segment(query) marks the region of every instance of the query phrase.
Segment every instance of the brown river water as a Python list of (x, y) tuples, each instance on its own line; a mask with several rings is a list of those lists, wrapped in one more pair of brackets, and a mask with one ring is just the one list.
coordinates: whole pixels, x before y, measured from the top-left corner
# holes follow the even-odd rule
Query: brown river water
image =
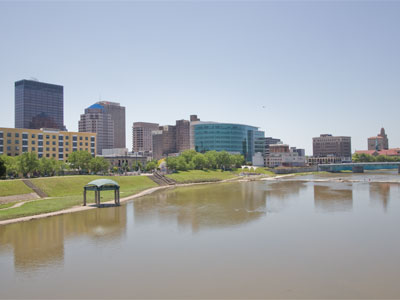
[(0, 227), (0, 298), (400, 298), (400, 176), (394, 173), (379, 174), (369, 173), (364, 175), (348, 174), (317, 176), (306, 176), (265, 181), (226, 183), (185, 187), (161, 191), (118, 207), (103, 208), (8, 225)]

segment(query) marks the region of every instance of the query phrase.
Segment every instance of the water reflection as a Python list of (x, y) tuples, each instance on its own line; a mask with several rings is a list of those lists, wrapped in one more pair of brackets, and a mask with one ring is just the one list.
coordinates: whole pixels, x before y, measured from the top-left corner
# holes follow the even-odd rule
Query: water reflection
[(14, 255), (14, 265), (16, 270), (24, 271), (29, 270), (34, 270), (51, 265), (62, 265), (64, 260), (64, 242), (66, 238), (84, 236), (104, 242), (108, 242), (122, 236), (126, 229), (126, 206), (122, 206), (117, 208), (96, 209), (77, 213), (58, 216), (7, 225), (8, 226), (0, 226), (0, 250), (7, 245), (12, 247)]
[(370, 200), (373, 204), (377, 204), (382, 206), (385, 212), (387, 212), (390, 196), (390, 191), (392, 186), (398, 186), (398, 184), (384, 183), (379, 183), (373, 182), (375, 183), (370, 183), (369, 188)]
[(314, 204), (317, 211), (326, 212), (331, 212), (348, 211), (352, 210), (353, 206), (353, 188), (351, 184), (344, 184), (336, 185), (332, 184), (314, 184)]
[(183, 229), (190, 228), (194, 233), (204, 228), (216, 228), (232, 226), (247, 223), (257, 219), (265, 214), (266, 210), (266, 197), (267, 191), (263, 190), (263, 184), (235, 183), (204, 186), (196, 186), (192, 187), (175, 189), (164, 192), (157, 193), (135, 201), (134, 206), (134, 221), (138, 225), (156, 220), (163, 222), (176, 222), (179, 228)]

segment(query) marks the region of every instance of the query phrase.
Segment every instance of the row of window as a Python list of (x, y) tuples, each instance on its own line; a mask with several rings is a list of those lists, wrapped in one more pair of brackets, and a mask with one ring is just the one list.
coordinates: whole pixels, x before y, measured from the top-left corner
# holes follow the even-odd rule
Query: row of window
[[(85, 145), (83, 145), (83, 142), (81, 142), (80, 141), (79, 146), (85, 146), (87, 147), (90, 145), (86, 142), (85, 141)], [(28, 141), (24, 140), (22, 141), (22, 145), (28, 146)], [(58, 145), (59, 147), (63, 147), (64, 146), (64, 142), (59, 142)], [(43, 141), (38, 141), (38, 146), (43, 146)], [(18, 145), (19, 144), (19, 140), (14, 140), (14, 144)], [(90, 146), (93, 148), (95, 147), (95, 143), (93, 141)], [(12, 144), (12, 140), (7, 140), (7, 144)], [(77, 147), (77, 142), (73, 142), (73, 147)], [(32, 146), (33, 145), (36, 145), (36, 141), (31, 141)], [(50, 141), (46, 141), (46, 145), (50, 145)], [(69, 146), (69, 142), (65, 142), (65, 146)], [(0, 145), (3, 145), (3, 140), (0, 140)], [(55, 141), (54, 142), (53, 140), (52, 145), (57, 145)]]
[[(28, 139), (28, 134), (24, 133), (22, 135), (22, 139)], [(39, 140), (43, 140), (43, 134), (38, 134), (37, 136)], [(64, 140), (64, 136), (63, 135), (59, 135), (58, 137), (59, 141)], [(19, 138), (20, 136), (21, 135), (17, 132), (14, 134), (15, 138)], [(78, 139), (78, 137), (77, 136), (73, 136), (72, 139), (73, 141), (77, 141)], [(12, 133), (11, 132), (7, 132), (7, 137), (12, 137)], [(90, 141), (93, 142), (95, 141), (95, 137), (91, 136), (93, 137), (90, 137)], [(0, 132), (0, 139), (4, 137), (4, 133), (2, 132)], [(31, 138), (36, 138), (36, 134), (31, 134)], [(46, 139), (50, 139), (50, 135), (46, 135), (45, 137)], [(81, 141), (83, 140), (83, 136), (79, 136), (79, 140)], [(52, 135), (52, 139), (56, 139), (56, 135)], [(89, 139), (86, 135), (85, 137), (85, 141), (88, 141)], [(65, 139), (68, 140), (69, 140), (69, 136), (65, 136)]]

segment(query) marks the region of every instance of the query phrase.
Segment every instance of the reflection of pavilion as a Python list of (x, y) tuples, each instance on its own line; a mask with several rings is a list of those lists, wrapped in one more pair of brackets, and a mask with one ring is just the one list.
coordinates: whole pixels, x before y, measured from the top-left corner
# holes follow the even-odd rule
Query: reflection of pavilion
[(40, 219), (24, 222), (12, 224), (0, 227), (0, 244), (2, 248), (7, 244), (13, 247), (14, 251), (14, 265), (17, 270), (36, 269), (59, 263), (63, 264), (64, 256), (64, 240), (68, 237), (74, 238), (83, 235), (103, 241), (105, 240), (114, 239), (124, 233), (126, 228), (126, 206), (121, 206), (116, 208), (98, 209)]
[(265, 215), (266, 201), (265, 191), (261, 188), (257, 188), (257, 183), (231, 183), (202, 186), (195, 186), (170, 190), (162, 193), (158, 193), (147, 196), (134, 202), (134, 208), (135, 224), (143, 223), (157, 219), (162, 222), (177, 222), (179, 227), (191, 227), (193, 232), (197, 232), (201, 229), (227, 227), (247, 223), (257, 219)]
[(374, 203), (378, 203), (381, 204), (384, 209), (385, 213), (387, 211), (388, 203), (389, 203), (390, 195), (391, 184), (389, 183), (383, 183), (373, 182), (369, 184), (369, 187), (370, 201)]
[(328, 212), (343, 211), (347, 211), (352, 210), (353, 204), (353, 194), (352, 187), (344, 188), (340, 189), (336, 188), (333, 188), (329, 185), (324, 185), (314, 184), (314, 204), (316, 209), (321, 211)]

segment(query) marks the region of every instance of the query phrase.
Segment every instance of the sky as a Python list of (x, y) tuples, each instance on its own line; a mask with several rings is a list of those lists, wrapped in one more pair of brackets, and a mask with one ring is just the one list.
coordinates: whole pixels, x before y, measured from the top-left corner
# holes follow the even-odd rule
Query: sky
[(156, 122), (161, 125), (174, 124), (176, 119), (188, 119), (190, 114), (196, 114), (203, 120), (246, 124), (260, 127), (266, 135), (280, 138), (288, 145), (306, 149), (306, 154), (312, 155), (312, 137), (325, 133), (352, 137), (352, 151), (366, 149), (368, 137), (376, 135), (382, 126), (386, 129), (390, 147), (400, 147), (400, 134), (398, 123), (400, 100), (400, 1), (206, 1), (34, 2), (0, 1), (0, 127), (14, 127), (14, 81), (35, 78), (39, 81), (64, 85), (64, 121), (69, 131), (77, 131), (79, 119), (85, 108), (100, 100), (117, 102), (126, 107), (127, 148), (132, 149), (132, 122)]

